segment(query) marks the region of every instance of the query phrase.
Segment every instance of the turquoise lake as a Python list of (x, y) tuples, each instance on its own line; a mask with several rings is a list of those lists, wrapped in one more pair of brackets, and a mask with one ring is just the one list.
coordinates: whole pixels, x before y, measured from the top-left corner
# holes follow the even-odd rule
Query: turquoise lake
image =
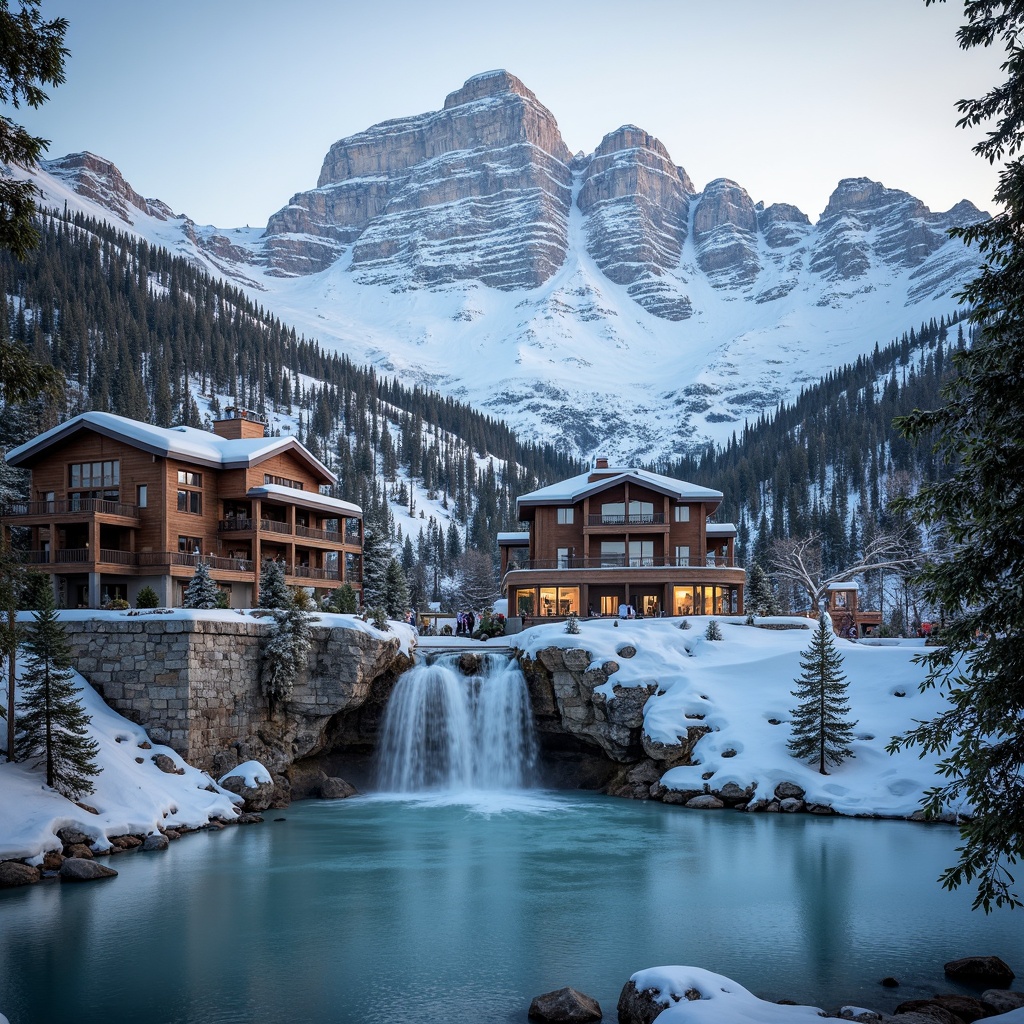
[[(888, 1010), (902, 1000), (954, 989), (942, 977), (942, 963), (968, 954), (996, 954), (1024, 974), (1024, 916), (970, 912), (970, 894), (943, 892), (934, 879), (954, 858), (955, 829), (901, 822), (696, 811), (578, 793), (463, 794), (459, 801), (363, 797), (333, 802), (306, 802), (266, 815), (265, 824), (186, 836), (163, 854), (125, 853), (109, 860), (120, 877), (86, 885), (48, 883), (0, 893), (0, 1010), (15, 1024), (96, 1024), (133, 1017), (151, 1024), (445, 1022), (523, 1022), (532, 996), (567, 984), (594, 995), (612, 1022), (618, 993), (633, 971), (663, 964), (693, 964), (727, 975), (759, 995), (833, 1007), (848, 1003)], [(887, 974), (902, 980), (893, 993), (877, 984)]]

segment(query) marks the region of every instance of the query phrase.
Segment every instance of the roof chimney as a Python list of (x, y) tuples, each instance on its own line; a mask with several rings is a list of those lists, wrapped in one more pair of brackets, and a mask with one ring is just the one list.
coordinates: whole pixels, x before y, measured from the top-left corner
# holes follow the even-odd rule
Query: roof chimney
[(598, 456), (595, 461), (595, 470), (608, 470), (608, 458), (604, 456)]
[(240, 439), (261, 438), (265, 436), (265, 422), (254, 412), (238, 407), (229, 407), (225, 410), (226, 417), (213, 422), (214, 432), (219, 436), (226, 439)]

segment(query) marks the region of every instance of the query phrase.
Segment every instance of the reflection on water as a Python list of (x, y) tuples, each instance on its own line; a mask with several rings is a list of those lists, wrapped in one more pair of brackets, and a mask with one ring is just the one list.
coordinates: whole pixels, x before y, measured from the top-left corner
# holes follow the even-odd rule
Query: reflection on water
[[(408, 795), (295, 805), (282, 813), (286, 821), (187, 837), (165, 854), (127, 854), (113, 860), (121, 876), (109, 883), (78, 886), (49, 884), (0, 893), (0, 1009), (15, 1024), (71, 1020), (89, 1024), (136, 1014), (154, 1024), (303, 1021), (317, 1023), (522, 1021), (532, 995), (568, 984), (597, 996), (611, 1020), (619, 991), (631, 972), (658, 964), (693, 964), (728, 975), (759, 994), (833, 1006), (849, 1002), (885, 1009), (900, 1000), (950, 987), (941, 976), (944, 961), (971, 953), (996, 953), (1013, 965), (1024, 965), (1024, 935), (1013, 915), (972, 916), (969, 896), (943, 893), (933, 880), (954, 854), (955, 832), (903, 823), (699, 812), (584, 795), (531, 792)], [(876, 984), (889, 973), (904, 981), (895, 997)]]

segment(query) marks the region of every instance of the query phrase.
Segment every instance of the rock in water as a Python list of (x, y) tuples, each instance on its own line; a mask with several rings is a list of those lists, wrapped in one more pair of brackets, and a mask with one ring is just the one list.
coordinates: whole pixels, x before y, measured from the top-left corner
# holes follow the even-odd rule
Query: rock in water
[(78, 858), (69, 858), (63, 862), (59, 871), (59, 876), (62, 881), (81, 882), (117, 876), (118, 872), (112, 868), (106, 866), (95, 861)]
[(564, 988), (541, 995), (532, 1000), (529, 1011), (529, 1019), (545, 1022), (594, 1022), (602, 1020), (602, 1012), (598, 1002), (593, 998), (570, 987)]
[(320, 795), (322, 799), (345, 799), (357, 794), (356, 788), (343, 779), (335, 777), (328, 777), (321, 783), (320, 790)]
[(971, 956), (948, 962), (944, 966), (945, 974), (952, 979), (970, 984), (975, 984), (1006, 988), (1013, 982), (1015, 975), (1008, 965), (997, 956)]
[(39, 869), (19, 861), (0, 861), (0, 888), (14, 887), (31, 884), (39, 881), (41, 876)]
[(159, 833), (154, 833), (147, 836), (144, 841), (141, 848), (143, 852), (148, 852), (166, 850), (169, 845), (169, 841), (166, 836)]
[(660, 1013), (666, 1009), (666, 1003), (659, 1000), (654, 989), (638, 990), (634, 982), (629, 979), (622, 990), (617, 1005), (617, 1011), (619, 1024), (651, 1024)]

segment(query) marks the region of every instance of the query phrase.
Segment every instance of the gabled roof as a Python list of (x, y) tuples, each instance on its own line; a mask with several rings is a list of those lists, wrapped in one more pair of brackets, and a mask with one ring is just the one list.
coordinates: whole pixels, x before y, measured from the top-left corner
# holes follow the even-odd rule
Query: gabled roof
[(718, 504), (723, 498), (722, 492), (640, 469), (624, 467), (602, 470), (599, 479), (591, 480), (594, 473), (590, 471), (535, 491), (517, 498), (517, 512), (521, 506), (557, 505), (569, 505), (627, 480), (636, 482), (679, 501), (700, 501)]
[(153, 454), (216, 469), (233, 469), (253, 467), (271, 456), (291, 451), (327, 483), (336, 484), (337, 477), (294, 438), (264, 438), (227, 439), (207, 431), (184, 426), (164, 428), (113, 414), (101, 412), (86, 412), (60, 424), (7, 453), (6, 461), (13, 466), (29, 466), (52, 447), (66, 441), (81, 430), (89, 430)]

